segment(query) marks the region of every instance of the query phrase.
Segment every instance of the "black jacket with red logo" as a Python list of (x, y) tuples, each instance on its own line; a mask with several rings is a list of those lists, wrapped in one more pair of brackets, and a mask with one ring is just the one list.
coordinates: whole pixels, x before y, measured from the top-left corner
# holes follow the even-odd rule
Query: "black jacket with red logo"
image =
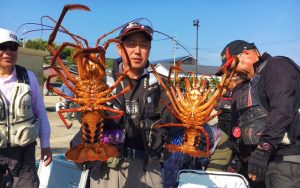
[[(288, 58), (282, 56), (272, 57), (265, 53), (262, 57), (261, 61), (257, 64), (257, 70), (261, 77), (258, 88), (259, 95), (259, 99), (263, 107), (269, 112), (266, 121), (266, 128), (263, 134), (260, 138), (260, 142), (269, 142), (277, 151), (278, 155), (300, 155), (300, 128), (299, 113), (300, 104), (299, 106), (300, 96), (300, 68), (293, 61)], [(291, 142), (290, 144), (282, 144), (282, 141), (286, 133)]]

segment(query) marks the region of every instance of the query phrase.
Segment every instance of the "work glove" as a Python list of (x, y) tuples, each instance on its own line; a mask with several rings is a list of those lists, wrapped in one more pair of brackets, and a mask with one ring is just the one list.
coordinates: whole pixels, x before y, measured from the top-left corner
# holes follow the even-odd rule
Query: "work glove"
[(248, 163), (248, 177), (254, 181), (260, 182), (258, 181), (263, 181), (267, 170), (268, 162), (270, 157), (271, 151), (270, 149), (266, 149), (259, 146), (258, 146), (249, 158)]
[(107, 166), (110, 168), (116, 168), (119, 163), (120, 159), (120, 157), (110, 157), (107, 161)]

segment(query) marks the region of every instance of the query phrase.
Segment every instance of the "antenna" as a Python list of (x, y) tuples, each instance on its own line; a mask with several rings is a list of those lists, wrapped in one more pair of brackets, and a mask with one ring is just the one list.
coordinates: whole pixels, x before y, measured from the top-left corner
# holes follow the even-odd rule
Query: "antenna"
[(174, 34), (173, 39), (173, 53), (174, 63), (174, 67), (176, 63), (176, 53), (177, 45), (176, 41), (176, 37)]
[[(173, 56), (174, 62), (173, 63), (175, 68), (176, 62), (176, 52), (177, 44), (176, 40), (177, 42), (175, 34), (172, 39), (173, 39)], [(175, 77), (175, 71), (176, 71), (174, 68), (174, 78), (173, 79), (174, 83), (174, 87), (176, 83), (174, 82), (176, 82)]]
[(193, 21), (193, 26), (197, 27), (196, 28), (196, 75), (198, 75), (198, 35), (199, 21), (198, 19), (194, 20)]

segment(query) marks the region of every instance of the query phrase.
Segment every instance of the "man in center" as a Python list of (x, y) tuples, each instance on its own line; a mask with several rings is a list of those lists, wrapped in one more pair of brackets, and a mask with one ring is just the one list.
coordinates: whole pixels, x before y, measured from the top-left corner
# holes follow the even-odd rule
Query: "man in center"
[[(124, 128), (125, 134), (125, 141), (119, 147), (121, 155), (118, 158), (109, 160), (108, 163), (113, 161), (114, 165), (99, 165), (91, 170), (91, 178), (90, 187), (108, 187), (112, 188), (125, 187), (152, 187), (156, 188), (163, 187), (162, 178), (162, 169), (160, 161), (164, 142), (167, 135), (166, 129), (155, 128), (155, 125), (160, 121), (163, 123), (170, 118), (165, 107), (158, 107), (162, 104), (159, 101), (164, 90), (160, 86), (155, 76), (149, 68), (149, 61), (148, 59), (150, 54), (153, 31), (151, 27), (134, 22), (131, 22), (122, 29), (118, 38), (124, 46), (123, 49), (120, 43), (116, 46), (121, 57), (115, 61), (112, 73), (115, 81), (119, 74), (124, 72), (129, 60), (131, 64), (131, 69), (126, 73), (130, 79), (128, 80), (123, 80), (116, 90), (116, 93), (118, 93), (128, 86), (130, 80), (133, 85), (133, 89), (123, 95), (116, 100), (117, 106), (126, 112), (126, 116), (119, 124), (120, 128)], [(128, 59), (125, 57), (128, 53)]]

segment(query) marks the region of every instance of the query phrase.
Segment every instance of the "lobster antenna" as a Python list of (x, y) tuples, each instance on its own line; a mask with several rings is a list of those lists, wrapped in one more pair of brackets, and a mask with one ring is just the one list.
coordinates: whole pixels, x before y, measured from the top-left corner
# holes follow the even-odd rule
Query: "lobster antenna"
[(152, 30), (155, 32), (163, 35), (169, 38), (170, 39), (175, 41), (176, 43), (177, 44), (183, 48), (190, 56), (194, 58), (194, 56), (180, 43), (175, 39), (173, 38), (175, 37), (172, 37), (169, 35), (165, 33), (155, 30)]
[[(23, 35), (33, 32), (40, 31), (51, 31), (55, 28), (52, 26), (51, 26), (39, 23), (32, 23), (28, 22), (30, 23), (25, 23), (21, 25), (16, 29), (16, 33), (18, 33), (20, 29), (26, 25), (36, 25), (41, 26), (41, 29), (34, 29), (24, 32)], [(68, 33), (62, 29), (59, 29), (58, 31), (65, 34), (69, 34), (73, 36), (77, 36), (77, 35), (70, 33)], [(47, 29), (45, 28), (42, 27), (47, 27)], [(41, 37), (42, 39), (42, 35), (41, 33)]]
[[(152, 27), (150, 28), (153, 28), (153, 26), (151, 22), (148, 18), (141, 17), (141, 18), (134, 19), (130, 21), (125, 23), (125, 24), (119, 26), (110, 32), (106, 34), (105, 34), (98, 39), (96, 43), (96, 46), (98, 46), (101, 40), (107, 36), (115, 32), (116, 31), (121, 29), (128, 24), (132, 22), (140, 22), (141, 20), (145, 20), (150, 23), (148, 24)], [(194, 56), (180, 43), (179, 42), (169, 35), (159, 31), (155, 30), (152, 31), (163, 35), (172, 40), (173, 40), (187, 52), (190, 56), (194, 58)]]
[(128, 24), (132, 22), (138, 22), (142, 20), (147, 20), (150, 24), (153, 29), (153, 27), (151, 21), (149, 19), (145, 18), (141, 17), (143, 18), (138, 18), (125, 23), (126, 24), (121, 25), (109, 32), (103, 35), (97, 40), (96, 45), (97, 46), (98, 46), (101, 40), (107, 36), (117, 31), (118, 30), (120, 30)]
[(26, 25), (40, 25), (41, 27), (41, 25), (46, 27), (51, 28), (53, 29), (54, 27), (46, 25), (45, 25), (38, 23), (32, 23), (28, 22), (30, 23), (25, 23), (20, 25), (16, 30), (16, 33), (18, 33), (21, 28)]
[[(20, 28), (26, 25), (38, 25), (46, 27), (48, 27), (47, 29), (45, 28), (38, 29), (34, 29), (24, 32), (23, 35), (33, 32), (40, 31), (51, 31), (55, 28), (52, 26), (50, 26), (38, 23), (25, 23), (18, 27), (17, 31), (16, 29), (16, 34), (20, 29)], [(59, 32), (63, 33), (68, 34), (68, 33), (61, 29), (59, 29)], [(71, 35), (75, 36), (77, 35), (72, 34)]]

